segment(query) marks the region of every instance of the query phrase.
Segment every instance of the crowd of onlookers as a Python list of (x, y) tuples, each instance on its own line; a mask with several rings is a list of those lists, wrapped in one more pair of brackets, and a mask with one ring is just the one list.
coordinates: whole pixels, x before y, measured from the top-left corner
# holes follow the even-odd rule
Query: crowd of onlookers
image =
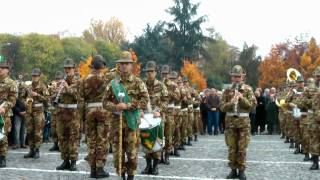
[[(262, 90), (261, 88), (257, 88), (254, 92), (257, 101), (257, 105), (255, 109), (250, 113), (251, 127), (251, 135), (260, 134), (271, 134), (280, 133), (280, 129), (279, 125), (278, 114), (279, 109), (275, 102), (276, 96), (276, 89), (274, 88)], [(220, 107), (222, 92), (215, 89), (205, 89), (201, 95), (202, 101), (200, 106), (202, 118), (202, 128), (200, 128), (200, 133), (203, 134), (207, 133), (210, 135), (218, 135), (218, 133), (223, 133), (225, 127), (224, 125), (225, 113), (220, 111), (219, 107)]]

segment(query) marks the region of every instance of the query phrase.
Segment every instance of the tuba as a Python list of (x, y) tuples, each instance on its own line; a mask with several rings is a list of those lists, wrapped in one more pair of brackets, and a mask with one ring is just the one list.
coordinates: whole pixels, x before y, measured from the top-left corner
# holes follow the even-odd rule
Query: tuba
[[(287, 82), (295, 82), (300, 75), (301, 77), (301, 73), (298, 70), (293, 68), (289, 68), (286, 72), (287, 78)], [(275, 101), (275, 102), (277, 106), (282, 108), (285, 103), (286, 103), (285, 101), (286, 97), (290, 94), (288, 93), (287, 93), (284, 99), (280, 99), (280, 102), (277, 97)]]
[(23, 84), (25, 84), (25, 87), (27, 90), (28, 95), (25, 102), (27, 110), (29, 113), (32, 113), (32, 109), (33, 99), (31, 95), (32, 89), (32, 81), (27, 81)]

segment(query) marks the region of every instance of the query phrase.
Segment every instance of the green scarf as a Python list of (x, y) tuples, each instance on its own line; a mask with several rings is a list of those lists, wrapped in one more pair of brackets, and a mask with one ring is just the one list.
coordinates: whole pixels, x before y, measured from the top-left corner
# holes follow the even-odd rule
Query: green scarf
[[(137, 128), (137, 124), (140, 117), (140, 112), (137, 108), (137, 110), (123, 110), (123, 114), (126, 120), (126, 122), (129, 128), (133, 130), (136, 130)], [(125, 103), (129, 103), (131, 102), (130, 98), (127, 93), (125, 88), (124, 87), (120, 82), (116, 82), (116, 81), (114, 78), (111, 82), (113, 92), (118, 102), (120, 102), (119, 96), (118, 98), (119, 93), (124, 93), (125, 95), (123, 101)]]

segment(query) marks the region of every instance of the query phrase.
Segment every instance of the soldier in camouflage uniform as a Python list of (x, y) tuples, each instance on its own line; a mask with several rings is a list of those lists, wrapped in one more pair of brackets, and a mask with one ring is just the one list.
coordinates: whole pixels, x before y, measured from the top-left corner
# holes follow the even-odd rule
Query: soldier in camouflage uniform
[[(294, 154), (302, 153), (302, 151), (300, 148), (300, 146), (302, 142), (302, 134), (300, 126), (302, 123), (303, 120), (304, 122), (307, 116), (307, 110), (306, 108), (302, 108), (300, 109), (301, 113), (301, 116), (299, 117), (294, 117), (294, 123), (293, 134), (295, 141), (295, 149)], [(300, 77), (297, 77), (297, 87), (296, 92), (294, 96), (294, 98), (292, 102), (293, 104), (291, 105), (295, 108), (296, 108), (298, 103), (299, 103), (300, 99), (301, 98), (305, 88), (304, 87), (304, 80), (302, 76), (298, 76)]]
[(87, 141), (88, 161), (91, 168), (90, 178), (102, 178), (109, 177), (109, 173), (104, 171), (104, 167), (106, 163), (107, 149), (108, 149), (110, 128), (110, 119), (107, 110), (103, 109), (102, 102), (102, 98), (106, 85), (104, 79), (104, 75), (105, 63), (103, 57), (100, 55), (94, 55), (91, 65), (92, 70), (88, 76), (83, 80), (82, 90), (81, 90), (83, 98), (86, 104), (85, 114), (86, 130)]
[(297, 104), (298, 108), (302, 109), (307, 110), (307, 116), (302, 118), (300, 125), (301, 125), (301, 129), (302, 139), (301, 144), (302, 142), (302, 149), (305, 156), (303, 160), (304, 161), (309, 161), (310, 159), (309, 152), (310, 154), (310, 135), (309, 130), (310, 122), (313, 117), (312, 104), (312, 98), (316, 92), (317, 90), (315, 86), (315, 80), (312, 78), (308, 78), (307, 83), (308, 85), (303, 94), (298, 100)]
[(180, 155), (179, 151), (181, 135), (180, 128), (181, 130), (181, 122), (182, 118), (181, 113), (181, 98), (180, 91), (177, 84), (176, 83), (178, 77), (178, 73), (174, 71), (172, 71), (169, 76), (169, 77), (172, 82), (171, 89), (173, 90), (169, 90), (169, 93), (174, 93), (174, 98), (175, 98), (173, 102), (174, 106), (173, 111), (174, 118), (173, 133), (173, 146), (174, 148), (173, 155), (179, 157)]
[(319, 169), (319, 165), (320, 145), (320, 94), (319, 90), (320, 86), (320, 66), (318, 66), (315, 71), (314, 76), (315, 74), (315, 81), (316, 79), (315, 85), (316, 91), (311, 100), (312, 104), (312, 109), (313, 115), (311, 119), (310, 120), (309, 130), (310, 136), (310, 153), (312, 156), (311, 158), (313, 162), (312, 167), (311, 165), (310, 170), (317, 170)]
[(10, 118), (10, 112), (11, 110), (14, 106), (16, 102), (17, 96), (17, 86), (14, 80), (12, 80), (9, 76), (10, 67), (8, 63), (9, 62), (3, 61), (1, 62), (0, 63), (0, 115), (2, 116), (4, 125), (0, 130), (3, 134), (4, 132), (4, 136), (0, 141), (0, 168), (2, 168), (6, 167), (6, 158), (8, 147), (8, 141), (7, 136), (10, 131), (11, 127)]
[(177, 81), (181, 97), (181, 130), (180, 128), (181, 136), (181, 143), (180, 150), (185, 150), (184, 145), (186, 145), (187, 132), (188, 124), (188, 104), (191, 97), (188, 91), (185, 86), (184, 87), (183, 81), (181, 77), (179, 77)]
[[(152, 111), (155, 117), (167, 117), (167, 109), (169, 98), (169, 96), (167, 88), (164, 83), (156, 79), (157, 69), (156, 63), (153, 61), (148, 61), (146, 65), (146, 69), (145, 70), (147, 74), (147, 78), (145, 82), (147, 87), (150, 99), (150, 103)], [(146, 163), (147, 163), (146, 167), (142, 172), (142, 174), (150, 174), (157, 175), (158, 173), (158, 165), (161, 155), (161, 151), (157, 152), (151, 153), (146, 153)], [(171, 121), (171, 119), (165, 119), (165, 123), (164, 128), (173, 128), (172, 127), (171, 123), (169, 126), (171, 127), (168, 127), (167, 122), (167, 121)], [(170, 139), (172, 136), (172, 132), (169, 132), (171, 136)], [(169, 152), (168, 155), (166, 152), (166, 157), (169, 156)], [(166, 136), (166, 132), (165, 130), (165, 134)], [(164, 119), (161, 120), (164, 121)], [(153, 159), (153, 164), (152, 162)]]
[[(127, 180), (132, 180), (136, 172), (138, 156), (138, 144), (139, 132), (138, 128), (140, 120), (140, 112), (146, 109), (149, 99), (148, 91), (144, 82), (139, 78), (132, 74), (132, 65), (133, 61), (130, 52), (125, 51), (121, 55), (121, 59), (117, 60), (119, 67), (119, 73), (117, 73), (116, 78), (111, 81), (107, 86), (103, 98), (103, 107), (108, 110), (113, 112), (112, 124), (113, 134), (114, 165), (118, 174), (122, 176), (123, 179), (126, 179), (125, 173), (129, 174)], [(121, 128), (123, 142), (120, 146), (119, 142), (119, 129), (120, 125), (119, 123), (120, 113), (123, 113), (122, 130)], [(119, 167), (119, 148), (122, 148), (121, 161), (121, 173)], [(121, 102), (118, 92), (125, 93), (127, 94)], [(124, 162), (126, 158), (128, 161)], [(124, 157), (126, 153), (127, 157)]]
[[(284, 111), (283, 107), (279, 106), (279, 112), (278, 116), (280, 128), (281, 134), (281, 139), (284, 139), (285, 137), (285, 130), (284, 132), (285, 126), (285, 120)], [(284, 95), (284, 90), (280, 92), (279, 93), (276, 98), (277, 98), (278, 101), (282, 99), (283, 99)]]
[(71, 59), (67, 58), (64, 63), (64, 70), (66, 74), (66, 80), (62, 82), (59, 87), (57, 95), (54, 102), (58, 109), (58, 113), (60, 116), (57, 122), (57, 128), (59, 143), (59, 147), (61, 154), (61, 158), (64, 162), (55, 169), (59, 170), (64, 170), (77, 171), (76, 161), (78, 160), (78, 144), (80, 129), (80, 121), (83, 121), (84, 117), (84, 103), (83, 98), (81, 95), (81, 82), (79, 78), (75, 76), (75, 62)]
[(190, 87), (188, 77), (184, 76), (186, 77), (183, 77), (183, 81), (184, 87), (185, 87), (188, 94), (187, 98), (188, 110), (187, 130), (187, 135), (188, 139), (186, 145), (191, 146), (192, 146), (192, 143), (191, 143), (193, 135), (194, 116), (193, 109), (193, 93), (193, 89)]
[[(53, 141), (53, 147), (50, 148), (49, 151), (59, 151), (58, 139), (57, 128), (57, 121), (59, 116), (58, 113), (58, 109), (52, 105), (51, 106), (50, 108), (51, 112), (51, 130)], [(48, 89), (50, 95), (51, 103), (54, 101), (56, 96), (58, 92), (58, 89), (61, 83), (64, 78), (63, 74), (61, 71), (57, 71), (55, 75), (55, 80), (51, 82), (51, 84)]]
[(164, 83), (168, 90), (169, 95), (168, 99), (169, 103), (166, 109), (165, 110), (165, 126), (164, 130), (165, 138), (165, 148), (164, 146), (165, 155), (164, 164), (168, 165), (170, 164), (169, 157), (170, 154), (172, 150), (173, 142), (174, 122), (174, 105), (174, 101), (179, 100), (179, 92), (177, 84), (170, 80), (170, 70), (168, 65), (164, 65), (162, 68), (161, 73), (163, 83)]
[[(221, 101), (221, 111), (226, 112), (225, 127), (226, 125), (225, 136), (225, 140), (228, 147), (228, 151), (229, 167), (231, 168), (231, 172), (227, 177), (227, 179), (233, 179), (239, 176), (240, 180), (246, 180), (245, 172), (246, 156), (247, 147), (249, 143), (250, 139), (250, 125), (249, 112), (256, 106), (257, 102), (251, 87), (243, 83), (244, 72), (241, 66), (237, 65), (232, 68), (230, 75), (231, 75), (232, 86), (230, 89), (226, 89), (223, 93)], [(239, 174), (237, 174), (237, 169), (239, 170)]]
[(34, 68), (31, 73), (32, 77), (32, 84), (26, 90), (22, 97), (25, 101), (25, 105), (27, 108), (27, 114), (26, 118), (27, 124), (27, 132), (30, 149), (29, 153), (24, 155), (24, 158), (33, 158), (37, 159), (40, 157), (39, 152), (40, 147), (42, 143), (42, 133), (44, 126), (45, 121), (44, 110), (44, 104), (48, 103), (50, 98), (49, 93), (45, 85), (40, 82), (40, 78), (41, 72), (39, 68)]
[(193, 93), (192, 91), (193, 97), (193, 104), (194, 120), (193, 127), (194, 141), (198, 141), (198, 138), (197, 137), (199, 133), (199, 124), (201, 120), (200, 117), (200, 104), (201, 100), (200, 96), (198, 92), (194, 87), (193, 89)]

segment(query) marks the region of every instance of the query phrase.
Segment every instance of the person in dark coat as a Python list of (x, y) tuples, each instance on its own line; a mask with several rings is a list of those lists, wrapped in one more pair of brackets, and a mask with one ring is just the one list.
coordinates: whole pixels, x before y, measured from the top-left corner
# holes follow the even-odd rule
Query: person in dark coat
[(204, 135), (206, 133), (207, 125), (207, 114), (208, 110), (206, 104), (206, 100), (209, 95), (209, 91), (207, 88), (205, 91), (204, 89), (204, 94), (201, 100), (200, 108), (201, 112), (201, 118), (203, 126), (203, 130), (202, 131)]
[(275, 95), (276, 91), (275, 88), (271, 88), (270, 93), (270, 99), (268, 103), (266, 105), (266, 116), (267, 130), (269, 135), (271, 135), (276, 132), (276, 134), (279, 130), (279, 126), (278, 115), (279, 111), (278, 107), (275, 102)]
[(258, 94), (256, 94), (257, 105), (256, 110), (256, 114), (255, 118), (256, 122), (256, 130), (255, 130), (257, 133), (260, 127), (260, 133), (263, 133), (265, 130), (266, 121), (265, 123), (266, 115), (266, 111), (265, 107), (266, 103), (266, 96), (262, 95), (260, 90), (260, 93)]

